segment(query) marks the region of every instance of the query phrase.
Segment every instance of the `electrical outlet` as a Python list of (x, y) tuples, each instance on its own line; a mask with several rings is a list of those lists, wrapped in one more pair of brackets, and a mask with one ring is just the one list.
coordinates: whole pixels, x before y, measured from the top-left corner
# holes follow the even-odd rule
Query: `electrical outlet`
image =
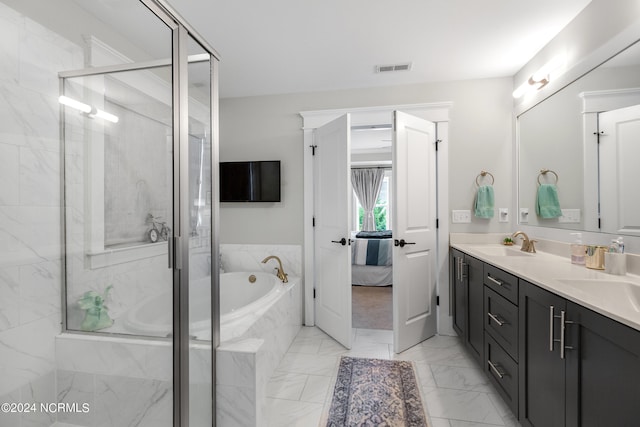
[(499, 208), (499, 222), (504, 223), (509, 222), (509, 209), (507, 208)]
[(470, 223), (471, 221), (471, 211), (469, 210), (452, 210), (452, 223)]
[(519, 223), (528, 223), (529, 209), (527, 208), (520, 208), (519, 211)]

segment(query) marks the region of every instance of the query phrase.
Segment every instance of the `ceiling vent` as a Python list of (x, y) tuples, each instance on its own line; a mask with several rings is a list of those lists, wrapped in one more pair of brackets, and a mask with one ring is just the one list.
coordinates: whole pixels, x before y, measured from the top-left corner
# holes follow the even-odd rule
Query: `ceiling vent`
[(376, 73), (392, 72), (401, 71), (408, 71), (411, 69), (412, 63), (408, 62), (410, 63), (395, 64), (391, 65), (377, 65), (375, 68)]

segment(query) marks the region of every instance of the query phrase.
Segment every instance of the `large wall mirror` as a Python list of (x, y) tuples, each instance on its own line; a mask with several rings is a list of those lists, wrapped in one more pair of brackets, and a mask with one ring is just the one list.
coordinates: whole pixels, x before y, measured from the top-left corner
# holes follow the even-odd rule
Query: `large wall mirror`
[[(637, 186), (640, 182), (640, 42), (636, 42), (610, 59), (518, 116), (519, 161), (518, 174), (518, 224), (640, 236), (640, 199)], [(545, 204), (555, 205), (553, 198), (542, 193), (540, 215), (536, 209), (539, 191), (548, 190), (550, 186), (555, 188), (562, 215), (544, 217)]]

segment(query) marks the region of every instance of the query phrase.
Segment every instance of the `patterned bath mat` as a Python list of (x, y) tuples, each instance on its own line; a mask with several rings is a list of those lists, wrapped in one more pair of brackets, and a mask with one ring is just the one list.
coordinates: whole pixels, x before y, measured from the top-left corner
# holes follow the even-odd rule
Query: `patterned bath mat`
[(405, 361), (342, 357), (340, 363), (339, 369), (333, 396), (327, 419), (327, 427), (364, 426), (409, 427), (428, 427), (427, 417), (422, 404), (418, 382), (411, 362)]

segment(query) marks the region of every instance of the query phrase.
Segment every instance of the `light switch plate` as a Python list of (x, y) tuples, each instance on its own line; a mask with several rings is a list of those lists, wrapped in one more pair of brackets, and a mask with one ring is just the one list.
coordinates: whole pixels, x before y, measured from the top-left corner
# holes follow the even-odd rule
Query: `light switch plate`
[(470, 223), (471, 221), (471, 211), (469, 210), (452, 210), (452, 223)]
[(562, 211), (562, 216), (558, 218), (558, 222), (561, 223), (580, 223), (581, 219), (581, 213), (580, 209), (561, 209)]
[(509, 222), (509, 209), (507, 208), (499, 208), (499, 222), (504, 223)]
[(520, 208), (519, 211), (519, 223), (528, 223), (529, 209), (527, 208)]

